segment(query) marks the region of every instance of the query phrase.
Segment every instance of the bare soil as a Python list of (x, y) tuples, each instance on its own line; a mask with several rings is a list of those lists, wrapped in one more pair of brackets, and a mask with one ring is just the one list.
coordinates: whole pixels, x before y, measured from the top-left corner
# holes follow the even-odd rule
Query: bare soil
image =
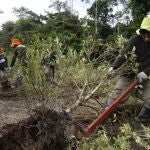
[(23, 93), (17, 92), (18, 91), (12, 92), (13, 91), (8, 92), (8, 91), (0, 94), (0, 112), (1, 110), (0, 117), (0, 149), (3, 150), (22, 150), (26, 149), (31, 150), (35, 149), (38, 150), (60, 150), (66, 149), (66, 148), (68, 144), (67, 130), (66, 132), (67, 126), (67, 124), (61, 114), (53, 110), (49, 110), (43, 109), (46, 107), (40, 107), (39, 109), (35, 108), (38, 104), (38, 103), (33, 96), (28, 96)]
[[(63, 114), (50, 109), (45, 109), (45, 107), (38, 109), (34, 108), (39, 104), (35, 97), (31, 96), (28, 96), (23, 93), (15, 91), (16, 92), (9, 92), (5, 93), (0, 93), (0, 112), (1, 110), (0, 117), (0, 149), (3, 150), (34, 150), (32, 149), (39, 150), (65, 150), (70, 142), (68, 138), (71, 131), (73, 135), (72, 128), (70, 132), (71, 125), (65, 118)], [(136, 105), (132, 106), (129, 105), (121, 107), (120, 111), (115, 111), (102, 125), (106, 132), (109, 137), (116, 137), (122, 134), (119, 129), (123, 123), (129, 123), (132, 127), (133, 131), (140, 130), (135, 121), (135, 118), (141, 109), (141, 105)], [(74, 118), (79, 122), (85, 127), (96, 118), (96, 115), (87, 115), (86, 118), (78, 115)], [(133, 150), (145, 150), (145, 149), (131, 140)], [(88, 113), (90, 108), (85, 108)], [(144, 125), (149, 126), (149, 123)]]

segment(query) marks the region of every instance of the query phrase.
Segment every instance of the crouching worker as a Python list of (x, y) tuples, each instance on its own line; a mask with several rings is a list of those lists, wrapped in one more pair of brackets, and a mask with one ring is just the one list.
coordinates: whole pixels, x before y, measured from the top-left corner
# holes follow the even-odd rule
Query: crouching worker
[(27, 51), (26, 46), (23, 45), (19, 39), (13, 38), (15, 39), (12, 39), (11, 43), (11, 47), (14, 48), (13, 55), (10, 66), (11, 69), (15, 64), (17, 59), (18, 59), (18, 62), (19, 66), (18, 71), (16, 77), (16, 85), (17, 87), (21, 85), (22, 85), (22, 79), (23, 77), (26, 73), (27, 62), (26, 55)]
[(41, 61), (41, 64), (43, 67), (46, 81), (50, 82), (53, 81), (55, 74), (55, 70), (56, 56), (56, 51), (53, 50), (53, 46), (52, 45), (48, 45), (50, 46), (45, 50), (45, 52)]
[(4, 48), (0, 48), (0, 82), (2, 90), (3, 90), (11, 89), (10, 82), (9, 84), (7, 71), (8, 67), (8, 62), (6, 56), (4, 54)]
[(129, 59), (128, 54), (132, 51), (136, 56), (136, 60), (135, 60), (138, 64), (138, 72), (136, 73), (131, 69), (128, 68), (124, 70), (112, 92), (110, 94), (105, 105), (107, 105), (105, 107), (109, 106), (111, 102), (117, 98), (121, 93), (124, 89), (125, 89), (132, 83), (135, 78), (139, 79), (140, 82), (143, 86), (142, 99), (144, 100), (144, 104), (140, 112), (137, 117), (140, 122), (150, 122), (150, 81), (149, 77), (150, 73), (150, 18), (148, 17), (147, 17), (143, 19), (140, 29), (139, 29), (136, 31), (137, 35), (132, 36), (128, 41), (125, 46), (124, 48), (115, 60), (111, 67), (110, 67), (108, 71), (108, 75), (109, 75), (113, 74), (116, 69), (120, 68), (123, 63), (128, 59)]

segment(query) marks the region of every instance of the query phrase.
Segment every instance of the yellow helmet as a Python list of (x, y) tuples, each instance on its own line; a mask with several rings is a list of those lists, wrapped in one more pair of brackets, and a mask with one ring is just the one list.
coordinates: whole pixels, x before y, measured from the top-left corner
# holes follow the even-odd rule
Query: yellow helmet
[(146, 30), (150, 32), (150, 17), (145, 17), (142, 22), (141, 25), (140, 29), (136, 30), (136, 32), (139, 36), (140, 34), (140, 30), (142, 29)]
[(12, 39), (11, 43), (11, 47), (13, 47), (17, 46), (21, 44), (21, 41), (20, 40), (15, 38), (16, 39)]

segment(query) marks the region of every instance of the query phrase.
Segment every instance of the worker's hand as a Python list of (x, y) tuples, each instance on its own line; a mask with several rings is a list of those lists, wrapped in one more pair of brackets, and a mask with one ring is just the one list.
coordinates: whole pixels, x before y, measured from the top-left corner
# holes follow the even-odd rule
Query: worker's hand
[(109, 78), (111, 78), (115, 75), (113, 74), (117, 74), (116, 73), (113, 68), (114, 67), (110, 67), (107, 72), (107, 77)]
[(114, 71), (113, 67), (110, 67), (108, 70), (107, 74), (112, 74)]
[(7, 71), (9, 73), (11, 71), (10, 67), (8, 67), (4, 69), (6, 70), (4, 71)]
[(138, 78), (140, 82), (143, 82), (144, 79), (145, 81), (148, 77), (146, 73), (142, 71), (143, 72), (141, 72), (137, 74), (137, 78)]
[(8, 69), (9, 75), (12, 71), (12, 67), (8, 67)]

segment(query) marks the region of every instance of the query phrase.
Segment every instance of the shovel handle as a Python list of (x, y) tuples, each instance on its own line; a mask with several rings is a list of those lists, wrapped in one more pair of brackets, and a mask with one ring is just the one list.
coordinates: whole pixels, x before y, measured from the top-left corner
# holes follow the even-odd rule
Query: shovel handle
[(91, 123), (84, 131), (85, 135), (83, 136), (89, 137), (98, 126), (102, 123), (103, 123), (103, 122), (111, 113), (118, 105), (128, 94), (132, 91), (139, 82), (139, 80), (134, 80), (126, 90), (118, 97), (107, 107), (105, 109), (98, 117), (98, 118)]

